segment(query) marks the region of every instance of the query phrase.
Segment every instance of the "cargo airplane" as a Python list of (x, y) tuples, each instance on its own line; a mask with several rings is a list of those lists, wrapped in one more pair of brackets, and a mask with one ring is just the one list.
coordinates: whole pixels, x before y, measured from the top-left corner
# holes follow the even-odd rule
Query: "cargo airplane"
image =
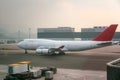
[(114, 35), (116, 29), (118, 25), (119, 24), (113, 24), (111, 25), (104, 30), (103, 32), (96, 36), (93, 40), (89, 41), (60, 41), (45, 39), (25, 39), (17, 44), (18, 46), (19, 47), (25, 50), (25, 53), (27, 53), (27, 50), (36, 50), (36, 53), (49, 55), (58, 54), (65, 54), (66, 51), (79, 51), (92, 49), (97, 48), (108, 46), (109, 46), (119, 43), (116, 41), (111, 41)]

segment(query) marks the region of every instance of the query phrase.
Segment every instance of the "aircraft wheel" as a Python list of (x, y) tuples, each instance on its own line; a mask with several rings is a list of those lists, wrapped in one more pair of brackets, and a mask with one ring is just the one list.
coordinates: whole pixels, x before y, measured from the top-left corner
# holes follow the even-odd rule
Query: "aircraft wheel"
[(65, 55), (64, 51), (60, 51), (59, 54), (61, 55)]

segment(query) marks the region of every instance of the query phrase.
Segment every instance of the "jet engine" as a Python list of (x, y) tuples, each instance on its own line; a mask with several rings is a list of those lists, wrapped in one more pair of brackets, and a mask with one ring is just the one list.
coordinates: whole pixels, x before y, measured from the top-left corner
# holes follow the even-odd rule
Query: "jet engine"
[(36, 53), (40, 54), (49, 55), (58, 54), (65, 55), (64, 51), (63, 51), (59, 49), (52, 48), (50, 49), (38, 49), (37, 48)]
[(52, 49), (38, 49), (37, 48), (36, 53), (41, 54), (51, 55), (54, 54), (54, 50)]

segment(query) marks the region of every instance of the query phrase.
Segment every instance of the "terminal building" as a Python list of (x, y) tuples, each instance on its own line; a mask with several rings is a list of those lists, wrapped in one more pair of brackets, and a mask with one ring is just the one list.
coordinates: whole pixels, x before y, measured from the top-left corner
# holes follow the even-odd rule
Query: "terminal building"
[(62, 40), (74, 40), (74, 35), (73, 35), (75, 31), (74, 28), (68, 27), (59, 27), (57, 28), (38, 28), (37, 31), (37, 38), (45, 38), (49, 39)]
[(107, 27), (108, 26), (95, 26), (92, 28), (81, 28), (81, 32), (100, 32), (104, 31)]
[(82, 38), (81, 36), (82, 40), (90, 40), (94, 38), (96, 36), (101, 32), (105, 30), (107, 27), (108, 26), (95, 26), (92, 28), (81, 28), (81, 34)]
[[(108, 26), (95, 26), (92, 28), (83, 28), (82, 27), (81, 32), (75, 32), (75, 29), (70, 27), (65, 27), (51, 28), (38, 28), (37, 31), (37, 38), (53, 39), (58, 40), (74, 40), (78, 39), (83, 40), (91, 40), (97, 36), (100, 32), (104, 31), (107, 27)], [(120, 40), (120, 32), (116, 32), (114, 36), (113, 40)]]

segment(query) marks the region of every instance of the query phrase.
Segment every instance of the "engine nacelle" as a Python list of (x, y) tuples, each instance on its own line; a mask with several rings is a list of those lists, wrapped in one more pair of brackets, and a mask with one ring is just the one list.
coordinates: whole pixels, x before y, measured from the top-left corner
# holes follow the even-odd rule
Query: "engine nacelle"
[(52, 48), (50, 49), (36, 49), (36, 53), (41, 54), (49, 55), (56, 54), (64, 54), (64, 52), (58, 49)]
[(37, 48), (36, 53), (43, 54), (48, 54), (49, 53), (49, 49), (38, 49)]

